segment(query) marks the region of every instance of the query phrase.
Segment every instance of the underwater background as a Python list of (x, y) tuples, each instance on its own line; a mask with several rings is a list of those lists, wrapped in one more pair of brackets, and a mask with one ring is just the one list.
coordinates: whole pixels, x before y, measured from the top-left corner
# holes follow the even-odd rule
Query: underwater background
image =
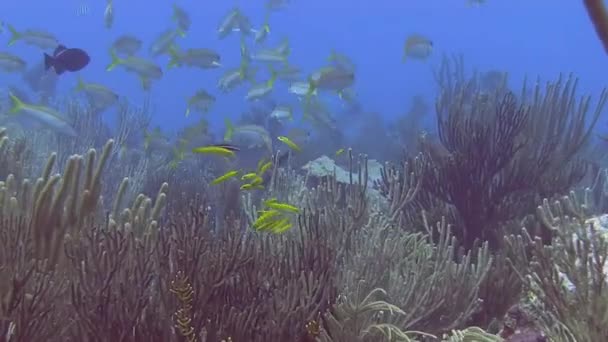
[(226, 1), (20, 0), (0, 3), (0, 342), (64, 341), (353, 342), (399, 341), (432, 342), (608, 342), (608, 155), (606, 65), (608, 50), (608, 11), (603, 0), (557, 1), (440, 0), (310, 1), (294, 0)]
[[(604, 84), (599, 72), (605, 63), (600, 44), (593, 34), (593, 26), (588, 20), (580, 2), (555, 3), (548, 1), (485, 1), (479, 4), (465, 0), (449, 1), (434, 0), (424, 1), (329, 2), (312, 0), (291, 2), (284, 9), (271, 15), (271, 31), (267, 44), (271, 46), (288, 37), (292, 50), (288, 61), (308, 73), (325, 64), (332, 49), (348, 55), (358, 67), (355, 88), (365, 111), (377, 111), (387, 120), (397, 117), (407, 108), (413, 95), (422, 95), (432, 100), (437, 91), (431, 70), (440, 62), (443, 54), (463, 54), (469, 65), (483, 71), (494, 70), (509, 71), (509, 82), (518, 88), (524, 78), (548, 80), (561, 73), (574, 73), (579, 77), (582, 92), (602, 88)], [(111, 62), (108, 50), (114, 40), (122, 34), (132, 34), (144, 41), (144, 49), (161, 31), (175, 26), (171, 2), (154, 3), (138, 0), (116, 3), (116, 18), (111, 30), (104, 27), (103, 15), (106, 3), (102, 1), (77, 1), (43, 2), (31, 0), (9, 1), (0, 4), (3, 20), (19, 28), (41, 28), (53, 33), (64, 45), (83, 48), (91, 55), (91, 65), (79, 73), (86, 79), (104, 84), (134, 102), (140, 102), (146, 94), (135, 77), (121, 72), (106, 72), (105, 67)], [(263, 1), (230, 1), (218, 3), (184, 1), (179, 3), (191, 16), (192, 26), (185, 38), (178, 40), (179, 46), (212, 48), (220, 53), (224, 67), (237, 66), (240, 60), (238, 34), (219, 40), (215, 31), (221, 19), (233, 6), (239, 6), (256, 27), (262, 24), (266, 13)], [(184, 117), (185, 101), (197, 88), (214, 89), (223, 69), (206, 70), (175, 69), (166, 71), (150, 92), (155, 109), (154, 122), (168, 130), (174, 130), (190, 122)], [(242, 88), (218, 97), (214, 110), (205, 117), (219, 130), (225, 116), (236, 118), (248, 105), (243, 99), (246, 90)], [(433, 56), (422, 62), (402, 63), (403, 46), (407, 36), (415, 33), (427, 36), (434, 42)], [(33, 64), (41, 58), (39, 49), (17, 44), (9, 49)], [(59, 83), (59, 91), (66, 92), (76, 87), (77, 75), (65, 75)], [(285, 85), (281, 85), (272, 96), (290, 101)], [(75, 12), (82, 5), (89, 7), (89, 13), (80, 17)], [(169, 59), (166, 55), (153, 59), (164, 67)], [(8, 40), (10, 34), (4, 29), (3, 39)], [(342, 120), (351, 120), (347, 114)], [(343, 129), (349, 129), (345, 121)]]

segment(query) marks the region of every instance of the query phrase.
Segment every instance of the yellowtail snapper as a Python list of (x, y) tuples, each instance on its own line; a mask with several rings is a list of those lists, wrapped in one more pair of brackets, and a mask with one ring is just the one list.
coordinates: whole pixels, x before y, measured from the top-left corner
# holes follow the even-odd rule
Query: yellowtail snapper
[(49, 107), (30, 104), (24, 102), (12, 93), (8, 93), (12, 104), (10, 111), (10, 114), (17, 115), (24, 115), (54, 131), (69, 136), (73, 137), (77, 136), (77, 133), (71, 125), (64, 119), (62, 114), (55, 110)]

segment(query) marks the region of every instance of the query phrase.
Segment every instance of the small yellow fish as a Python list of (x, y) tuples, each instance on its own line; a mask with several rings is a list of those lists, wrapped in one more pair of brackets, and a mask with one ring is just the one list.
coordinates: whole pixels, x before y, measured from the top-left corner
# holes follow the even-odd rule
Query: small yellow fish
[(282, 233), (288, 230), (292, 225), (289, 218), (278, 215), (273, 212), (273, 216), (261, 223), (253, 227), (258, 231), (270, 231), (271, 233), (278, 234)]
[(270, 231), (275, 234), (279, 234), (283, 233), (288, 230), (292, 227), (292, 224), (288, 218), (284, 218), (282, 219), (274, 222), (274, 224), (269, 227)]
[(235, 177), (239, 174), (239, 171), (234, 170), (230, 170), (232, 171), (229, 171), (223, 175), (218, 177), (211, 182), (212, 185), (216, 185)]
[(264, 181), (265, 180), (261, 177), (256, 175), (256, 177), (248, 184), (254, 187), (259, 186), (261, 186)]
[(173, 171), (177, 170), (177, 169), (179, 165), (180, 161), (174, 159), (169, 162), (168, 167), (169, 170)]
[(259, 228), (258, 227), (258, 231), (269, 231), (272, 233), (278, 234), (283, 232), (287, 230), (284, 227), (286, 223), (290, 225), (289, 219), (285, 218), (282, 219), (274, 220), (263, 226)]
[(301, 151), (301, 148), (287, 137), (285, 136), (281, 136), (277, 137), (278, 140), (284, 143), (293, 150), (299, 152)]
[(269, 161), (265, 163), (260, 165), (258, 168), (258, 175), (262, 176), (267, 171), (271, 168), (273, 164), (271, 163), (273, 162)]
[(265, 201), (264, 203), (266, 206), (272, 209), (285, 212), (298, 213), (301, 211), (296, 207), (292, 205), (285, 203), (278, 202), (276, 198), (275, 198)]
[(260, 185), (249, 184), (245, 184), (241, 186), (240, 189), (245, 191), (258, 190), (263, 190), (264, 188), (264, 186)]
[(433, 42), (429, 39), (421, 35), (413, 34), (407, 38), (404, 46), (404, 50), (403, 61), (404, 61), (409, 57), (414, 59), (418, 59), (422, 60), (426, 59), (431, 55), (433, 48)]
[(269, 231), (275, 234), (280, 234), (288, 230), (292, 227), (291, 219), (283, 214), (280, 210), (272, 209), (270, 210), (260, 211), (258, 219), (254, 222), (253, 227), (256, 231)]
[(345, 151), (345, 149), (343, 148), (338, 149), (335, 153), (335, 156), (339, 156), (343, 154)]
[(231, 157), (235, 156), (235, 150), (229, 148), (225, 146), (213, 145), (208, 145), (210, 146), (205, 146), (199, 147), (192, 149), (193, 154), (194, 153), (205, 154), (213, 154), (222, 156), (227, 157)]
[(258, 218), (256, 220), (253, 224), (253, 228), (257, 230), (260, 230), (269, 225), (273, 223), (274, 219), (281, 216), (281, 213), (277, 210), (268, 210), (266, 211), (260, 211), (259, 214)]
[(246, 174), (241, 177), (241, 180), (246, 181), (254, 179), (257, 177), (258, 177), (256, 173), (252, 172)]

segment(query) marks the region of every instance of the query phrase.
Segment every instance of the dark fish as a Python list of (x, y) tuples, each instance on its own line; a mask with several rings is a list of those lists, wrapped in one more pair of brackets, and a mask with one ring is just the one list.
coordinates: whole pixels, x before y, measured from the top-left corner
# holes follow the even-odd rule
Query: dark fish
[(90, 58), (84, 50), (76, 48), (67, 48), (63, 45), (58, 45), (52, 56), (45, 53), (44, 55), (45, 69), (48, 70), (51, 66), (55, 70), (56, 74), (60, 75), (66, 71), (74, 72), (83, 69), (90, 62)]
[(224, 148), (233, 152), (237, 152), (241, 149), (237, 146), (231, 144), (225, 143), (218, 143), (220, 144), (215, 144), (211, 145), (211, 146)]

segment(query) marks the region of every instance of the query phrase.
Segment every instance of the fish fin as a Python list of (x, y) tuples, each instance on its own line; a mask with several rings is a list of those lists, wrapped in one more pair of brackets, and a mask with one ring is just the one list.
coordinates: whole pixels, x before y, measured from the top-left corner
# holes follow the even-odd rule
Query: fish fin
[(168, 63), (168, 68), (173, 68), (179, 66), (180, 66), (181, 63), (178, 49), (176, 45), (172, 44), (169, 48), (168, 52), (170, 56), (169, 65)]
[(44, 53), (44, 58), (45, 70), (48, 70), (50, 67), (54, 66), (54, 58), (46, 53)]
[(53, 63), (53, 69), (54, 69), (56, 74), (59, 75), (63, 74), (67, 69), (60, 63)]
[(332, 49), (329, 56), (328, 55), (328, 60), (329, 62), (333, 62), (336, 58), (336, 51), (333, 49)]
[(185, 115), (187, 118), (190, 114), (190, 110), (191, 111), (189, 106), (186, 110)]
[(278, 76), (278, 74), (276, 70), (273, 69), (275, 68), (270, 67), (270, 72), (271, 76), (269, 80), (267, 82), (267, 86), (272, 88), (273, 87), (276, 80)]
[(119, 58), (114, 49), (110, 49), (111, 61), (111, 63), (107, 66), (106, 71), (110, 71), (114, 69), (115, 67), (121, 63), (122, 63), (122, 60)]
[(21, 38), (21, 33), (18, 32), (12, 25), (7, 23), (6, 25), (11, 34), (11, 36), (9, 40), (8, 45), (9, 46), (13, 45), (15, 42)]
[(79, 74), (76, 89), (76, 91), (79, 91), (84, 89), (85, 88), (85, 84), (84, 81), (80, 75)]
[(11, 92), (10, 91), (9, 95), (11, 102), (11, 108), (9, 112), (12, 114), (16, 114), (22, 110), (25, 104), (24, 102)]
[(150, 78), (145, 77), (141, 76), (140, 79), (143, 91), (144, 90), (150, 90), (151, 86), (151, 82)]
[(310, 104), (311, 97), (315, 95), (316, 89), (316, 85), (311, 76), (309, 79), (309, 88), (306, 95), (306, 103), (309, 104)]
[(53, 56), (56, 56), (63, 51), (67, 49), (65, 45), (59, 44), (55, 49), (53, 53)]
[(251, 55), (247, 46), (246, 41), (244, 36), (241, 36), (240, 43), (240, 52), (242, 60), (245, 59), (248, 61), (252, 60), (251, 59)]
[(265, 14), (264, 21), (261, 29), (259, 30), (264, 31), (268, 34), (270, 33), (270, 24), (269, 26), (270, 16), (271, 13), (268, 9)]
[(291, 47), (288, 38), (285, 38), (283, 44), (284, 44), (279, 51), (279, 52), (282, 56), (284, 60), (287, 60), (289, 56), (291, 53)]
[(233, 152), (237, 152), (241, 150), (239, 147), (233, 144), (225, 143), (220, 143), (216, 144), (212, 144), (211, 146), (224, 148)]
[(224, 136), (224, 141), (228, 141), (228, 142), (232, 140), (232, 137), (234, 133), (234, 127), (231, 122), (229, 118), (226, 118), (225, 121), (226, 130)]

